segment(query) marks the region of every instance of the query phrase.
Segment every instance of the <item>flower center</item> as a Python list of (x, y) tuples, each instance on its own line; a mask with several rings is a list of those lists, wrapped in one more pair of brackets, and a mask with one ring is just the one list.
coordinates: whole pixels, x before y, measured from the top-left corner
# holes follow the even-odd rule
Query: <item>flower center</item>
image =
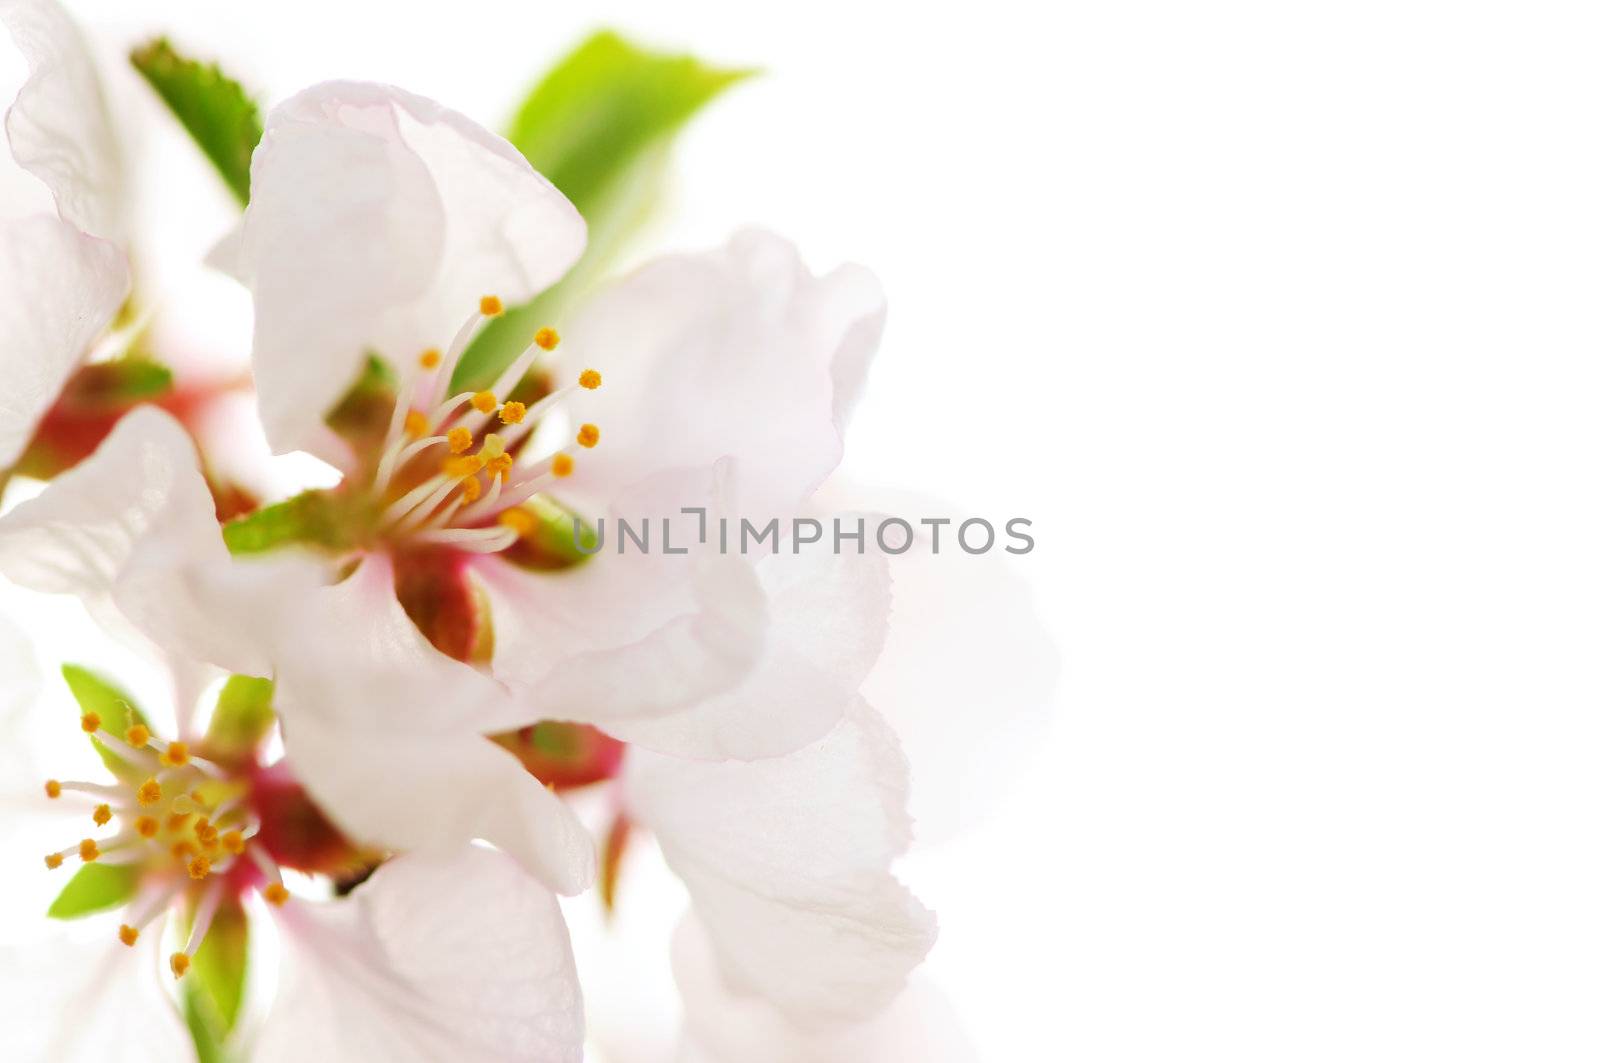
[(436, 544), (470, 552), (494, 553), (506, 549), (532, 528), (534, 521), (523, 505), (575, 470), (574, 449), (598, 445), (600, 428), (584, 423), (567, 446), (526, 462), (533, 427), (579, 389), (594, 390), (602, 384), (599, 372), (588, 368), (574, 381), (529, 401), (510, 398), (541, 356), (559, 345), (559, 335), (545, 327), (487, 390), (444, 395), (459, 359), (480, 327), (503, 310), (499, 298), (487, 295), (458, 331), (447, 352), (429, 349), (419, 356), (419, 371), (410, 377), (397, 397), (373, 476), (371, 490), (380, 510), (376, 525), (377, 536), (392, 545)]
[(114, 785), (49, 779), (43, 789), (50, 800), (82, 800), (96, 828), (116, 827), (108, 837), (89, 837), (45, 857), (47, 868), (56, 869), (73, 857), (83, 864), (132, 866), (138, 885), (117, 936), (131, 948), (149, 922), (181, 900), (189, 903), (194, 914), (186, 945), (169, 959), (175, 977), (184, 976), (224, 896), (258, 888), (268, 902), (279, 906), (290, 898), (279, 867), (260, 839), (263, 824), (252, 806), (250, 777), (197, 756), (184, 741), (161, 742), (141, 722), (128, 725), (120, 738), (105, 727), (96, 712), (82, 715), (81, 727), (123, 766)]

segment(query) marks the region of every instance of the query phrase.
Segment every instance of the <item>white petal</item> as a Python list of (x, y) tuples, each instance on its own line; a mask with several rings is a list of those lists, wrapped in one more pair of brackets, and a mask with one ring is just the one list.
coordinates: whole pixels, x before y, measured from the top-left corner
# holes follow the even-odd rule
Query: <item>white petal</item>
[(744, 1063), (750, 1059), (770, 1063), (879, 1063), (911, 1059), (921, 1063), (976, 1063), (978, 1054), (952, 1015), (947, 1000), (928, 982), (914, 976), (906, 990), (881, 1014), (869, 1020), (816, 1032), (799, 1029), (759, 998), (735, 994), (723, 983), (711, 941), (698, 921), (690, 916), (679, 926), (672, 943), (673, 972), (684, 1004), (684, 1028), (678, 1063)]
[(91, 234), (118, 242), (124, 238), (121, 160), (98, 75), (79, 29), (55, 0), (0, 0), (0, 17), (30, 67), (30, 74), (6, 117), (6, 129), (14, 160), (49, 186), (62, 219)]
[(932, 945), (934, 919), (889, 872), (890, 863), (908, 845), (910, 828), (904, 813), (905, 764), (892, 735), (871, 708), (862, 703), (820, 742), (789, 756), (750, 763), (705, 763), (674, 760), (642, 751), (631, 751), (623, 779), (630, 813), (657, 835), (664, 857), (689, 889), (697, 914), (714, 942), (724, 980), (737, 992), (760, 995), (798, 1025), (809, 1026), (867, 1017), (888, 1004)]
[[(484, 737), (468, 732), (410, 733), (397, 727), (378, 730), (349, 728), (319, 712), (303, 712), (292, 691), (280, 698), (288, 760), (319, 806), (346, 832), (360, 841), (400, 850), (448, 847), (478, 838), (494, 843), (550, 888), (571, 896), (591, 885), (595, 871), (594, 841), (563, 801), (545, 789), (513, 756)], [(397, 724), (404, 706), (396, 708)]]
[(325, 444), (322, 417), (352, 383), (367, 354), (376, 352), (402, 373), (411, 372), (422, 349), (445, 346), (485, 294), (498, 294), (509, 304), (531, 297), (557, 280), (582, 253), (586, 229), (575, 208), (504, 140), (429, 100), (384, 86), (336, 81), (312, 87), (272, 110), (252, 164), (252, 200), (231, 259), (255, 298), (254, 365), (264, 424), (275, 451), (321, 448), (320, 456), (338, 461)]
[(782, 755), (797, 750), (827, 733), (851, 706), (883, 643), (889, 605), (889, 584), (886, 561), (879, 555), (808, 551), (797, 554), (786, 552), (764, 557), (755, 567), (767, 600), (768, 627), (759, 654), (746, 676), (736, 686), (705, 698), (684, 711), (663, 716), (614, 721), (605, 728), (618, 738), (675, 756), (702, 759), (752, 759)]
[(383, 1060), (392, 1063), (536, 1061), (540, 1063), (577, 1063), (582, 1057), (583, 1019), (577, 977), (566, 929), (554, 897), (527, 878), (499, 853), (470, 847), (443, 854), (411, 854), (385, 864), (346, 900), (318, 905), (294, 901), (277, 912), (286, 952), (278, 997), (251, 1057), (267, 1063), (319, 1060)]
[(885, 303), (874, 278), (860, 267), (845, 267), (819, 278), (808, 273), (792, 246), (769, 233), (745, 232), (717, 251), (658, 259), (594, 298), (571, 324), (559, 353), (565, 379), (590, 366), (601, 370), (604, 384), (576, 410), (602, 427), (603, 443), (580, 460), (570, 490), (590, 506), (613, 502), (617, 493), (664, 469), (707, 467), (726, 455), (738, 459), (736, 494), (740, 510), (766, 517), (788, 513), (833, 470), (842, 453), (842, 430), (882, 328)]
[(159, 1063), (194, 1058), (194, 1051), (172, 1001), (162, 992), (163, 978), (171, 981), (159, 954), (161, 923), (148, 927), (134, 948), (123, 947), (117, 940), (115, 922), (96, 918), (91, 925), (73, 924), (60, 938), (44, 944), (0, 950), (0, 1029), (4, 1030), (5, 1058), (12, 1063)]
[(106, 330), (128, 293), (130, 282), (125, 258), (112, 244), (83, 234), (59, 219), (37, 215), (0, 226), (0, 355), (0, 464), (0, 470), (9, 466), (21, 455), (39, 422), (94, 341)]

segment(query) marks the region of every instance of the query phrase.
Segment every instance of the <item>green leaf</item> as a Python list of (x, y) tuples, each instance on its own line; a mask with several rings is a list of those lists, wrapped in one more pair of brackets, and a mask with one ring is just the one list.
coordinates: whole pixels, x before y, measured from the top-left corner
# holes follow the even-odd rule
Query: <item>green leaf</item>
[(336, 496), (326, 490), (311, 490), (230, 522), (223, 527), (224, 542), (233, 554), (244, 555), (258, 553), (291, 544), (314, 545), (340, 550), (350, 545), (347, 509)]
[(73, 919), (120, 907), (132, 899), (138, 885), (139, 867), (129, 864), (117, 865), (95, 862), (82, 865), (49, 907), (47, 916), (57, 919)]
[[(124, 739), (127, 727), (135, 723), (148, 725), (142, 714), (126, 692), (105, 678), (78, 664), (62, 664), (62, 673), (83, 714), (93, 712), (100, 718), (102, 729), (118, 739)], [(107, 767), (120, 778), (142, 777), (142, 773), (135, 770), (96, 738), (91, 737), (91, 741)]]
[(608, 267), (656, 201), (672, 136), (706, 104), (754, 70), (715, 68), (687, 55), (672, 55), (643, 50), (608, 30), (590, 37), (554, 67), (526, 98), (506, 135), (530, 162), (574, 203), (589, 225), (589, 243), (583, 259), (562, 283), (532, 302), (509, 309), (485, 329), (464, 354), (453, 377), (452, 392), (487, 386), (529, 342), (537, 329), (558, 319), (561, 308)]
[(209, 726), (205, 747), (209, 757), (227, 760), (248, 758), (270, 731), (275, 719), (272, 703), (274, 685), (271, 680), (234, 674), (227, 680), (219, 694), (214, 713)]
[(262, 120), (255, 104), (239, 83), (226, 76), (216, 64), (204, 64), (179, 54), (165, 38), (158, 38), (132, 51), (129, 60), (162, 99), (214, 166), (241, 205), (249, 202), (251, 156), (263, 133)]

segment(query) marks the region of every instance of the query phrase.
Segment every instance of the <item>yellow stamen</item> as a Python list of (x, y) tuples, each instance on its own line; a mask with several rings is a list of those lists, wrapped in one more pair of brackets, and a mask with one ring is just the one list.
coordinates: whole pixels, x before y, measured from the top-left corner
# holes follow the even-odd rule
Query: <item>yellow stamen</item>
[(555, 477), (562, 478), (570, 476), (576, 466), (572, 457), (564, 453), (558, 453), (553, 457), (550, 471)]
[(182, 952), (173, 953), (170, 959), (170, 966), (175, 978), (181, 979), (189, 969), (190, 965), (190, 957), (186, 954)]
[(112, 812), (109, 804), (103, 804), (97, 806), (94, 810), (93, 815), (93, 819), (97, 826), (104, 826), (112, 819)]
[(79, 845), (79, 855), (81, 860), (85, 862), (92, 862), (97, 859), (101, 854), (97, 842), (93, 839), (83, 839)]
[(576, 441), (585, 448), (592, 448), (597, 445), (600, 438), (600, 429), (594, 424), (586, 423), (581, 426), (576, 437)]
[(435, 368), (440, 364), (441, 358), (441, 352), (436, 348), (429, 348), (421, 353), (419, 360), (420, 365), (425, 369), (431, 369)]
[(461, 479), (475, 474), (481, 470), (483, 465), (483, 459), (476, 455), (462, 455), (447, 459), (443, 464), (442, 470), (446, 476), (455, 479)]
[(507, 401), (500, 410), (500, 419), (507, 424), (520, 424), (526, 416), (526, 406), (523, 402)]
[(45, 861), (47, 868), (53, 870), (61, 867), (64, 857), (58, 853), (52, 853), (45, 856)]
[(194, 826), (195, 835), (202, 845), (209, 848), (215, 846), (219, 835), (218, 829), (206, 817), (201, 817)]
[(498, 519), (501, 525), (515, 530), (519, 536), (527, 535), (535, 527), (535, 520), (532, 514), (521, 508), (511, 508), (502, 512)]
[(446, 436), (450, 451), (455, 454), (465, 453), (471, 447), (473, 440), (472, 432), (464, 427), (458, 426), (449, 430)]
[(404, 420), (404, 431), (413, 438), (419, 438), (427, 434), (430, 426), (426, 415), (421, 411), (413, 409), (408, 411)]
[(171, 767), (185, 766), (189, 762), (190, 756), (189, 748), (186, 743), (181, 741), (173, 741), (164, 752), (160, 755), (159, 759), (162, 764)]
[(475, 477), (464, 479), (461, 484), (461, 495), (463, 502), (469, 504), (478, 500), (482, 492), (481, 483)]
[(578, 382), (580, 386), (586, 389), (591, 390), (597, 389), (601, 384), (602, 380), (601, 375), (598, 371), (591, 369), (587, 369), (580, 374)]
[(560, 343), (560, 335), (554, 328), (542, 327), (535, 333), (534, 341), (538, 346), (547, 351), (555, 348)]
[(196, 880), (203, 880), (210, 874), (211, 864), (208, 858), (203, 855), (198, 855), (192, 858), (187, 865), (187, 871), (190, 878)]
[(141, 806), (149, 807), (159, 803), (162, 798), (162, 790), (159, 782), (154, 778), (150, 778), (140, 785), (136, 793), (136, 799)]
[(155, 836), (159, 828), (159, 822), (155, 817), (144, 815), (137, 818), (134, 824), (135, 831), (144, 838), (149, 839)]
[(514, 461), (509, 454), (500, 454), (486, 463), (485, 470), (490, 476), (498, 476), (504, 479), (508, 478)]
[(186, 827), (190, 813), (186, 811), (179, 811), (169, 814), (166, 821), (166, 827), (169, 833), (177, 833), (183, 831)]
[(118, 935), (121, 942), (128, 947), (132, 947), (137, 943), (140, 933), (138, 929), (126, 924), (124, 924), (119, 927)]
[(136, 723), (122, 736), (125, 741), (135, 749), (141, 749), (150, 744), (150, 729), (141, 723)]
[(245, 846), (244, 838), (241, 831), (231, 830), (221, 835), (220, 841), (223, 847), (231, 854), (238, 855), (243, 853)]
[(489, 317), (497, 316), (502, 313), (504, 308), (501, 299), (495, 295), (485, 295), (480, 299), (479, 310), (482, 315)]
[(480, 391), (472, 396), (471, 404), (478, 412), (487, 414), (494, 410), (499, 401), (491, 391)]
[(102, 720), (95, 712), (85, 712), (81, 717), (80, 722), (83, 732), (92, 734), (100, 728)]
[(290, 893), (281, 882), (275, 882), (268, 885), (263, 892), (263, 896), (267, 901), (275, 906), (281, 906), (289, 899)]
[(62, 792), (62, 787), (59, 781), (52, 779), (45, 782), (44, 789), (48, 799), (55, 799), (59, 798)]
[(175, 860), (184, 861), (196, 855), (197, 851), (195, 846), (189, 840), (180, 840), (173, 844), (169, 851)]

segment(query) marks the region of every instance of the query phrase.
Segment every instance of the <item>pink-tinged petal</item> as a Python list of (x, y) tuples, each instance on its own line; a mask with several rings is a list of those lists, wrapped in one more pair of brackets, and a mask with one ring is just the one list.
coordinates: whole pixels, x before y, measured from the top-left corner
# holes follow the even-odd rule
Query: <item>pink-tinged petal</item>
[(909, 843), (910, 826), (904, 812), (905, 762), (888, 728), (865, 703), (861, 703), (821, 741), (789, 756), (748, 763), (707, 763), (676, 760), (637, 750), (626, 761), (624, 784), (630, 814), (655, 833), (668, 864), (684, 882), (715, 949), (723, 979), (734, 992), (759, 995), (795, 1023), (806, 1028), (869, 1017), (889, 1003), (931, 946), (935, 935), (934, 917), (891, 875), (890, 865)]
[(173, 1002), (162, 991), (172, 978), (160, 953), (162, 924), (148, 926), (133, 949), (118, 943), (115, 916), (74, 924), (53, 941), (0, 950), (0, 1017), (5, 1058), (16, 1063), (163, 1063), (194, 1059), (194, 1051)]
[(322, 418), (353, 381), (368, 354), (377, 353), (403, 374), (413, 371), (421, 350), (446, 346), (486, 293), (498, 295), (509, 305), (530, 297), (559, 279), (583, 251), (586, 227), (574, 207), (504, 140), (432, 101), (387, 86), (332, 81), (307, 89), (271, 111), (252, 164), (252, 198), (241, 231), (222, 255), (255, 297), (254, 368), (265, 428), (276, 452), (307, 448), (336, 463), (342, 455), (330, 452)]
[(119, 150), (92, 57), (77, 26), (55, 0), (0, 0), (0, 18), (31, 69), (7, 115), (5, 125), (14, 161), (45, 183), (53, 194), (60, 217), (85, 232), (117, 242), (124, 238), (122, 170)]
[(404, 851), (448, 847), (477, 838), (492, 842), (550, 888), (567, 895), (580, 893), (593, 882), (595, 871), (594, 841), (563, 800), (548, 791), (510, 754), (482, 736), (466, 732), (414, 733), (395, 728), (354, 728), (321, 709), (307, 712), (293, 690), (280, 687), (279, 703), (288, 758), (314, 800), (344, 832), (359, 841)]
[(914, 1060), (918, 1063), (976, 1063), (978, 1055), (942, 994), (927, 981), (913, 975), (907, 988), (882, 1013), (864, 1022), (848, 1023), (818, 1032), (799, 1029), (761, 998), (735, 994), (723, 982), (712, 943), (703, 926), (691, 915), (679, 926), (672, 943), (672, 968), (683, 1003), (683, 1028), (678, 1063), (743, 1063), (752, 1059), (772, 1063), (880, 1063), (891, 1060)]
[(381, 1060), (397, 1063), (536, 1061), (540, 1063), (577, 1063), (582, 1058), (583, 1012), (570, 941), (554, 896), (524, 876), (505, 856), (473, 846), (442, 853), (404, 855), (384, 865), (346, 900), (320, 904), (292, 901), (277, 912), (285, 949), (279, 992), (250, 1058), (269, 1063), (314, 1060)]
[(40, 421), (94, 341), (106, 330), (129, 292), (130, 281), (125, 258), (112, 244), (86, 235), (64, 222), (42, 214), (0, 225), (0, 375), (0, 469), (8, 467), (22, 454)]
[(764, 557), (754, 566), (766, 600), (767, 630), (758, 656), (740, 683), (674, 714), (611, 722), (606, 729), (626, 741), (681, 758), (749, 760), (792, 753), (828, 733), (852, 705), (883, 644), (890, 599), (887, 565), (882, 556), (801, 549), (802, 553), (782, 552)]
[(722, 457), (736, 458), (738, 474), (733, 489), (739, 511), (767, 517), (789, 513), (837, 464), (842, 452), (842, 431), (882, 328), (885, 302), (874, 278), (860, 267), (845, 267), (818, 278), (806, 270), (793, 246), (772, 235), (751, 230), (714, 252), (663, 258), (645, 266), (592, 299), (565, 331), (558, 372), (565, 379), (590, 366), (601, 370), (604, 383), (574, 411), (601, 426), (604, 442), (581, 458), (571, 484), (572, 495), (592, 507), (614, 503), (619, 493), (664, 470), (709, 467)]

